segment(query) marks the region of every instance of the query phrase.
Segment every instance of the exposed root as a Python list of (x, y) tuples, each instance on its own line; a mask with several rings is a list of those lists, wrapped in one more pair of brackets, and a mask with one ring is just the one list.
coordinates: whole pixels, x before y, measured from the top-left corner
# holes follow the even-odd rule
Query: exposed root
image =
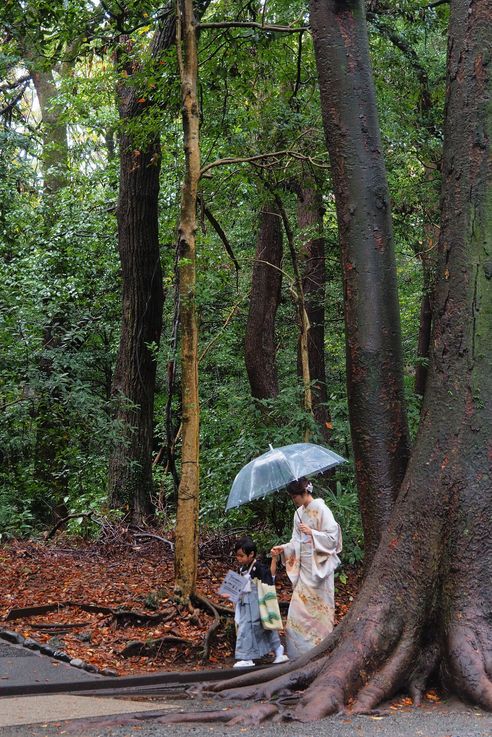
[[(324, 659), (323, 668), (319, 675), (311, 684), (302, 697), (293, 714), (294, 719), (304, 722), (314, 721), (332, 714), (343, 712), (348, 701), (371, 678), (399, 644), (403, 627), (402, 621), (388, 618), (388, 612), (378, 611), (372, 617), (365, 611), (365, 625), (361, 628), (355, 616), (354, 628), (340, 644), (336, 650)], [(372, 708), (371, 704), (375, 702), (375, 695), (368, 689), (366, 695), (362, 697), (360, 709), (366, 711)], [(381, 691), (385, 676), (375, 687), (375, 691)]]
[(224, 723), (228, 725), (255, 726), (275, 717), (278, 715), (278, 708), (272, 704), (258, 704), (248, 708), (242, 707), (216, 711), (206, 711), (171, 713), (160, 710), (149, 712), (140, 712), (72, 720), (63, 728), (65, 733), (78, 735), (85, 734), (88, 727), (93, 731), (95, 729), (142, 725), (142, 721), (160, 724), (197, 723)]
[(190, 713), (178, 713), (168, 714), (152, 720), (163, 724), (192, 723), (216, 723), (221, 722), (230, 725), (255, 726), (270, 719), (278, 714), (278, 708), (272, 704), (257, 704), (247, 708), (241, 707), (227, 710), (205, 711)]
[(450, 684), (455, 692), (463, 696), (487, 711), (492, 711), (492, 683), (487, 671), (486, 662), (486, 655), (480, 635), (473, 627), (461, 625), (454, 625), (449, 635), (448, 642), (449, 646), (446, 663)]
[(324, 663), (324, 659), (320, 659), (309, 665), (273, 678), (271, 677), (262, 683), (228, 689), (220, 692), (220, 696), (227, 699), (242, 700), (266, 700), (280, 694), (285, 695), (290, 695), (293, 691), (306, 689), (322, 670)]
[[(327, 655), (333, 650), (340, 639), (343, 631), (343, 622), (322, 642), (317, 646), (304, 655), (297, 659), (271, 668), (259, 671), (246, 673), (232, 679), (215, 683), (207, 684), (206, 690), (216, 692), (228, 691), (248, 686), (254, 686), (271, 680), (272, 677), (277, 678), (290, 673), (298, 671), (306, 666), (310, 667), (314, 665), (313, 661)], [(227, 693), (225, 697), (229, 697)], [(248, 698), (255, 698), (251, 696)]]
[(203, 660), (207, 660), (210, 653), (210, 648), (220, 624), (220, 616), (214, 605), (203, 595), (196, 593), (193, 597), (193, 601), (197, 603), (202, 609), (211, 613), (214, 618), (214, 620), (208, 630), (204, 638), (203, 647)]
[(410, 668), (415, 658), (415, 647), (412, 642), (401, 640), (391, 657), (386, 661), (382, 668), (373, 674), (368, 682), (359, 692), (351, 708), (351, 712), (355, 714), (371, 713), (377, 705), (395, 694), (406, 680)]

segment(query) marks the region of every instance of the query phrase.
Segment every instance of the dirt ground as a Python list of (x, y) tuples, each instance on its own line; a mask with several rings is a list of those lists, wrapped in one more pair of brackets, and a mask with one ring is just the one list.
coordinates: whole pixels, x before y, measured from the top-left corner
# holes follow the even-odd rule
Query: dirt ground
[[(227, 570), (234, 567), (234, 559), (231, 554), (234, 538), (210, 536), (201, 542), (197, 592), (218, 608), (221, 623), (212, 635), (210, 631), (216, 617), (212, 610), (205, 611), (197, 602), (193, 611), (177, 607), (173, 600), (174, 565), (171, 547), (158, 540), (120, 532), (113, 540), (98, 543), (68, 538), (62, 534), (49, 541), (10, 541), (0, 546), (0, 565), (2, 572), (2, 585), (0, 593), (0, 628), (17, 632), (101, 670), (108, 669), (118, 675), (158, 671), (193, 670), (229, 666), (233, 661), (234, 630), (232, 612), (218, 594), (217, 590)], [(337, 582), (337, 622), (341, 619), (349, 608), (359, 585), (360, 571), (344, 568), (344, 583)], [(290, 584), (283, 571), (276, 577), (279, 597), (285, 612), (290, 596)], [(42, 606), (42, 611), (28, 612), (17, 611)], [(209, 642), (208, 654), (204, 658), (204, 647)]]

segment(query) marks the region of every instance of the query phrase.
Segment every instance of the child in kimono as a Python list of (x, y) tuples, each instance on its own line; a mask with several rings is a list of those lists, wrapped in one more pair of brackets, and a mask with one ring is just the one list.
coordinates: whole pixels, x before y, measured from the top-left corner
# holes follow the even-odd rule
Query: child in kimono
[(256, 560), (256, 545), (250, 537), (242, 537), (235, 543), (235, 551), (236, 559), (240, 567), (239, 572), (246, 580), (246, 585), (236, 605), (235, 612), (236, 632), (235, 667), (239, 668), (255, 666), (254, 659), (259, 659), (273, 651), (275, 655), (273, 663), (280, 663), (288, 660), (281, 643), (278, 631), (264, 629), (261, 623), (256, 582), (258, 579), (264, 583), (272, 585), (273, 581), (269, 567)]

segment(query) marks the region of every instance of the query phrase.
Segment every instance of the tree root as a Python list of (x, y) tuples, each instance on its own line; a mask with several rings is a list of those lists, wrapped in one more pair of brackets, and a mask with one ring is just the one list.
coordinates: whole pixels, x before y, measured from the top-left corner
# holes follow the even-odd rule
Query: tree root
[(476, 622), (474, 626), (469, 625), (453, 624), (448, 635), (448, 646), (445, 666), (446, 674), (445, 678), (455, 691), (487, 711), (492, 711), (492, 683), (490, 675), (492, 650), (492, 643), (487, 635), (491, 624), (487, 622)]
[(164, 637), (144, 642), (140, 641), (134, 641), (129, 643), (119, 654), (121, 657), (146, 656), (158, 655), (162, 649), (164, 645), (168, 644), (175, 645), (184, 645), (194, 647), (193, 642), (176, 636), (169, 635)]
[(211, 711), (205, 711), (190, 713), (170, 714), (154, 719), (159, 723), (169, 724), (178, 723), (193, 723), (222, 722), (232, 726), (236, 725), (243, 726), (255, 726), (270, 719), (278, 714), (278, 709), (276, 705), (272, 704), (256, 704), (248, 708), (240, 707), (227, 710)]
[(208, 630), (204, 638), (203, 645), (203, 652), (202, 656), (203, 660), (207, 660), (210, 653), (210, 648), (217, 631), (220, 625), (221, 620), (218, 612), (214, 605), (203, 595), (195, 593), (192, 598), (193, 602), (197, 604), (203, 609), (211, 613), (214, 618), (214, 620)]
[[(401, 645), (403, 622), (394, 616), (390, 619), (390, 612), (378, 611), (371, 612), (366, 610), (363, 617), (364, 624), (361, 628), (356, 612), (353, 612), (352, 627), (345, 633), (346, 637), (339, 642), (339, 646), (324, 659), (322, 670), (304, 693), (293, 713), (293, 718), (303, 722), (313, 721), (332, 714), (343, 712), (348, 702), (359, 692), (354, 707), (356, 711), (365, 712), (371, 710), (379, 700), (377, 695), (391, 691), (392, 678), (404, 672), (404, 665), (400, 661), (407, 648)], [(369, 684), (370, 678), (375, 682), (372, 690)], [(379, 671), (380, 678), (376, 678)]]
[(96, 729), (111, 727), (131, 726), (142, 725), (142, 722), (151, 721), (158, 724), (203, 723), (224, 723), (231, 726), (256, 726), (268, 720), (278, 716), (278, 708), (272, 704), (257, 704), (249, 708), (240, 707), (217, 711), (205, 711), (172, 713), (161, 711), (141, 712), (113, 715), (102, 717), (90, 717), (86, 719), (70, 721), (64, 728), (64, 733), (80, 735), (86, 733), (87, 727), (91, 727), (91, 732)]

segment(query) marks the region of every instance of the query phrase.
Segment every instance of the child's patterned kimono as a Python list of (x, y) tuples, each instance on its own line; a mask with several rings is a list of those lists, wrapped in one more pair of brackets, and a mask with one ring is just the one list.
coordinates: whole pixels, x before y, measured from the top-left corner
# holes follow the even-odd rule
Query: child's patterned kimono
[(257, 579), (268, 584), (274, 584), (269, 568), (263, 564), (254, 561), (250, 570), (241, 570), (240, 573), (250, 579), (237, 604), (235, 612), (236, 632), (236, 638), (235, 659), (240, 660), (252, 660), (261, 658), (278, 648), (281, 644), (278, 632), (273, 630), (266, 630), (262, 627), (258, 602), (258, 592), (256, 583)]

